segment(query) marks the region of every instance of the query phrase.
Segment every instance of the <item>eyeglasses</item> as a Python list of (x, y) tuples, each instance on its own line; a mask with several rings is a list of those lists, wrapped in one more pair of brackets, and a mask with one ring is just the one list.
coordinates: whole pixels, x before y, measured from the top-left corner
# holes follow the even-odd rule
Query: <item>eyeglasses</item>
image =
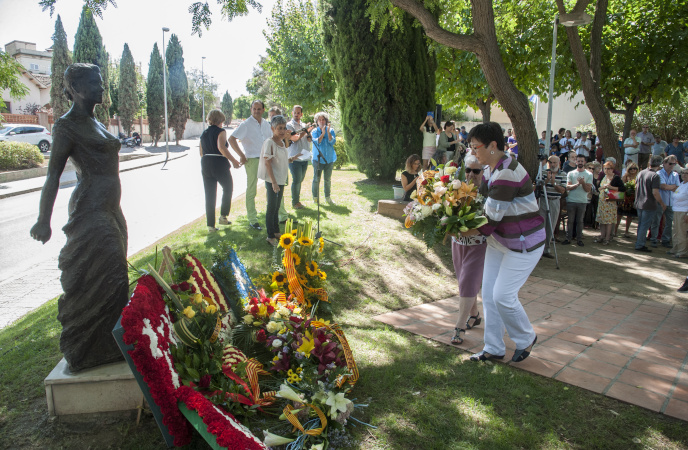
[(634, 168), (630, 168), (632, 169), (628, 169), (628, 171), (638, 171), (638, 169)]
[(481, 173), (483, 169), (475, 169), (467, 168), (466, 171), (467, 175), (469, 173), (479, 174)]
[(678, 164), (676, 163), (665, 163), (668, 165), (672, 166)]
[(480, 148), (485, 146), (485, 144), (481, 144), (475, 145), (476, 144), (471, 144), (471, 148), (474, 150), (478, 150)]

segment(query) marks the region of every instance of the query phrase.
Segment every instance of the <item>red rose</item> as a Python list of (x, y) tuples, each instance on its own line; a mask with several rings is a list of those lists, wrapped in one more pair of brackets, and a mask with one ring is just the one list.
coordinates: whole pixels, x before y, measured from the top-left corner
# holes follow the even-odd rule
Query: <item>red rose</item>
[(458, 167), (457, 163), (453, 161), (452, 161), (447, 165), (450, 167)]
[(426, 185), (428, 184), (428, 180), (426, 179), (424, 179), (421, 183), (421, 185)]
[(272, 314), (275, 310), (275, 308), (271, 305), (268, 304), (267, 307), (267, 312), (268, 314)]
[(207, 374), (203, 376), (202, 376), (199, 381), (199, 384), (198, 384), (200, 388), (207, 389), (210, 385), (211, 379), (211, 375)]
[(448, 183), (450, 180), (450, 176), (448, 175), (443, 175), (445, 176), (441, 176), (440, 179), (443, 183)]
[(255, 315), (256, 314), (258, 313), (259, 309), (260, 308), (256, 305), (254, 305), (250, 308), (250, 312)]
[(187, 291), (191, 290), (191, 285), (187, 282), (185, 281), (179, 284), (179, 288), (183, 291)]
[(265, 330), (261, 329), (257, 332), (257, 333), (256, 337), (258, 342), (265, 342), (267, 338)]

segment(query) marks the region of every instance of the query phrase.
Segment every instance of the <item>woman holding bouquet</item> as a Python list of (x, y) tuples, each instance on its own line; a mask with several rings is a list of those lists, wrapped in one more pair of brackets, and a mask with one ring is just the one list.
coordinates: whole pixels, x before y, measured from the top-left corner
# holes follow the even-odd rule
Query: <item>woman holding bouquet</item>
[(504, 141), (500, 125), (492, 122), (474, 126), (468, 137), (473, 153), (481, 164), (489, 166), (490, 172), (484, 176), (480, 192), (485, 198), (485, 215), (489, 222), (480, 228), (461, 233), (463, 237), (484, 235), (487, 240), (482, 286), (483, 307), (485, 320), (484, 349), (470, 358), (474, 361), (485, 361), (491, 359), (501, 359), (505, 357), (504, 329), (517, 346), (511, 361), (520, 362), (527, 358), (538, 339), (517, 294), (543, 254), (545, 235), (544, 220), (540, 214), (530, 178), (523, 166), (504, 153)]
[[(459, 303), (459, 315), (451, 342), (453, 344), (458, 345), (463, 343), (465, 332), (480, 324), (482, 320), (477, 307), (477, 295), (480, 290), (483, 277), (483, 268), (488, 239), (482, 235), (473, 236), (452, 236), (452, 257), (460, 292)], [(482, 182), (483, 167), (475, 156), (470, 154), (465, 157), (466, 177), (466, 182), (470, 183), (479, 188)]]

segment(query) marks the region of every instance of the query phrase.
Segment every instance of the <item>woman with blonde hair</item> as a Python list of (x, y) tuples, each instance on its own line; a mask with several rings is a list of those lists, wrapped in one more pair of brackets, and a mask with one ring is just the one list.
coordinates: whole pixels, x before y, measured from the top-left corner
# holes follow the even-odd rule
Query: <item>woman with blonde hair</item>
[(402, 172), (401, 177), (402, 188), (404, 189), (404, 201), (410, 201), (412, 193), (417, 190), (417, 185), (416, 181), (418, 177), (421, 166), (421, 158), (416, 154), (412, 154), (407, 159), (405, 165), (405, 171)]
[(230, 170), (230, 161), (235, 169), (242, 165), (229, 152), (226, 132), (221, 126), (225, 120), (225, 116), (220, 109), (212, 109), (207, 116), (208, 127), (200, 136), (199, 150), (201, 157), (201, 170), (205, 193), (206, 221), (209, 234), (215, 232), (215, 214), (217, 195), (217, 186), (219, 182), (223, 192), (221, 202), (219, 225), (231, 225), (227, 217), (230, 211), (233, 188), (233, 182)]

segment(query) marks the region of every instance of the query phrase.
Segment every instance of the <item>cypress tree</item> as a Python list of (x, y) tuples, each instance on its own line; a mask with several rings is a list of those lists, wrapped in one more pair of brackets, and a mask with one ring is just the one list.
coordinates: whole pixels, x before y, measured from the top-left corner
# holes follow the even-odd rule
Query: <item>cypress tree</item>
[(109, 81), (108, 72), (109, 57), (102, 43), (102, 38), (94, 19), (91, 11), (85, 6), (84, 6), (75, 38), (73, 61), (76, 63), (86, 63), (98, 65), (100, 67), (104, 90), (103, 97), (103, 103), (97, 106), (95, 112), (97, 119), (103, 123), (106, 127), (109, 126), (109, 109), (111, 102), (109, 92)]
[(163, 133), (164, 127), (164, 103), (163, 92), (164, 88), (163, 81), (163, 61), (156, 42), (155, 42), (150, 58), (146, 92), (148, 124), (150, 135), (156, 147)]
[(231, 122), (233, 113), (233, 102), (230, 95), (227, 90), (222, 98), (221, 107), (222, 112), (225, 114), (226, 119), (224, 124), (228, 126)]
[(137, 81), (135, 65), (133, 58), (127, 43), (125, 43), (120, 65), (118, 93), (118, 110), (124, 130), (127, 135), (130, 133), (134, 118), (138, 110), (139, 102), (137, 90)]
[(169, 119), (169, 125), (175, 130), (175, 135), (176, 145), (178, 145), (184, 133), (186, 122), (189, 117), (189, 92), (187, 76), (185, 72), (184, 65), (183, 50), (176, 34), (172, 34), (170, 38), (169, 45), (166, 52), (166, 61), (169, 74), (168, 81), (171, 101), (168, 105)]
[(366, 15), (366, 0), (324, 0), (322, 18), (324, 36), (323, 40), (338, 86), (337, 95), (341, 110), (343, 131), (348, 150), (356, 162), (359, 170), (371, 178), (394, 179), (398, 169), (402, 168), (407, 157), (413, 153), (420, 154), (422, 147), (422, 136), (417, 127), (423, 120), (427, 111), (434, 110), (435, 72), (435, 57), (429, 53), (422, 28), (414, 25), (412, 18), (406, 14), (401, 17), (397, 31), (386, 33), (378, 38), (377, 33), (371, 32), (370, 20)]
[(51, 88), (50, 93), (53, 112), (53, 117), (56, 119), (65, 114), (70, 108), (69, 102), (64, 92), (64, 73), (66, 69), (72, 62), (67, 42), (66, 34), (64, 30), (60, 16), (58, 14), (55, 26), (55, 31), (52, 37), (53, 41), (53, 54), (51, 64)]

